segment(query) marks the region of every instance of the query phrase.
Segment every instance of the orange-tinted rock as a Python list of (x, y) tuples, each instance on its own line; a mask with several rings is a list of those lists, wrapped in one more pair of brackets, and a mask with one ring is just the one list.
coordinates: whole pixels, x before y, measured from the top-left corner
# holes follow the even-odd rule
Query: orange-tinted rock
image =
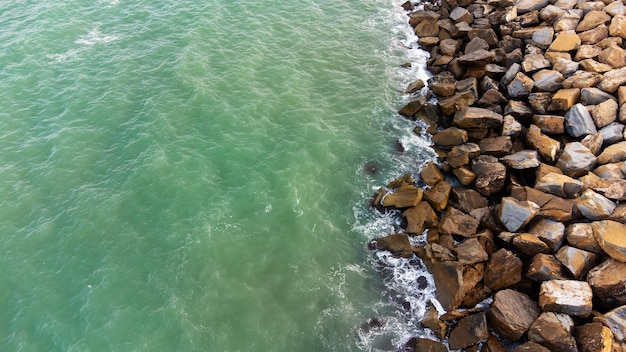
[(558, 313), (562, 313), (578, 317), (586, 317), (590, 315), (592, 310), (592, 290), (588, 283), (583, 281), (565, 280), (551, 280), (542, 282), (539, 295), (539, 305), (543, 311), (550, 311)]
[(575, 330), (575, 335), (577, 343), (580, 347), (581, 352), (612, 352), (613, 335), (610, 329), (604, 326), (599, 322), (591, 323), (579, 326)]
[(514, 341), (519, 339), (528, 330), (539, 314), (537, 303), (533, 301), (526, 295), (517, 291), (507, 289), (496, 293), (491, 307), (487, 312), (487, 317), (492, 328), (501, 336)]
[(435, 186), (424, 191), (424, 199), (430, 203), (434, 210), (439, 211), (444, 210), (447, 206), (451, 189), (451, 185), (445, 181), (439, 181)]
[(626, 304), (626, 275), (626, 263), (621, 262), (614, 259), (610, 258), (590, 271), (587, 277), (587, 281), (590, 285), (594, 294), (598, 299), (599, 304), (605, 308), (611, 309)]
[(422, 234), (425, 229), (435, 227), (438, 225), (438, 216), (427, 201), (421, 201), (417, 206), (410, 208), (403, 212), (403, 216), (407, 219), (407, 226), (406, 233), (414, 235), (418, 235)]
[(533, 281), (540, 282), (551, 280), (561, 280), (569, 278), (569, 276), (565, 269), (555, 256), (541, 253), (534, 256), (529, 267), (529, 269), (526, 276)]
[(492, 291), (497, 291), (504, 288), (509, 287), (521, 282), (522, 278), (522, 270), (523, 264), (521, 260), (511, 252), (503, 248), (494, 253), (493, 254), (489, 262), (485, 273), (484, 282)]
[(593, 234), (601, 248), (611, 257), (622, 262), (626, 262), (626, 225), (610, 220), (605, 220), (601, 221), (597, 221), (592, 223)]

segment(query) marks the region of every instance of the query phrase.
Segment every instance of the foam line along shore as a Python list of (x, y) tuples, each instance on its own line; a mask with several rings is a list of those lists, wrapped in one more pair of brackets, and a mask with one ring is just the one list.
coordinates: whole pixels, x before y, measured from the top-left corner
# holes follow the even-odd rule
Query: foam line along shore
[(382, 212), (392, 209), (401, 212), (401, 230), (373, 240), (369, 247), (401, 257), (421, 260), (432, 276), (436, 289), (436, 299), (427, 304), (419, 323), (429, 332), (413, 338), (406, 348), (421, 351), (471, 350), (626, 351), (626, 184), (626, 145), (624, 129), (626, 121), (626, 7), (623, 1), (579, 2), (572, 0), (471, 1), (446, 0), (439, 2), (407, 2), (402, 5), (421, 47), (431, 52), (427, 70), (434, 75), (425, 82), (420, 78), (406, 88), (413, 99), (398, 111), (405, 118), (426, 123), (438, 161), (426, 164), (419, 172), (394, 179), (376, 193), (373, 206)]

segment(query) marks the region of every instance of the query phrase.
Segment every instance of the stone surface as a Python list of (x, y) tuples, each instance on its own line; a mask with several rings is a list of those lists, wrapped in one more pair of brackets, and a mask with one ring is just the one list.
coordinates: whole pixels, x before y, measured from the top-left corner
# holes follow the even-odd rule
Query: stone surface
[(522, 125), (512, 116), (511, 115), (507, 115), (503, 117), (502, 135), (505, 136), (510, 136), (515, 137), (521, 134), (522, 129)]
[(555, 256), (572, 275), (575, 279), (583, 279), (592, 268), (596, 265), (600, 258), (598, 254), (586, 251), (566, 245), (560, 248), (555, 255)]
[(601, 103), (609, 99), (616, 100), (614, 96), (601, 90), (598, 88), (590, 87), (592, 88), (585, 88), (581, 89), (581, 96), (580, 100), (581, 104), (586, 105), (596, 105)]
[(518, 72), (515, 76), (513, 80), (507, 85), (507, 91), (510, 97), (515, 98), (520, 98), (527, 97), (533, 89), (535, 82), (530, 78), (526, 75), (520, 72)]
[(506, 155), (510, 153), (513, 147), (513, 144), (509, 136), (498, 136), (498, 137), (482, 139), (479, 143), (481, 154), (492, 155), (497, 157), (501, 157)]
[(414, 235), (421, 235), (425, 229), (438, 226), (438, 216), (427, 201), (422, 201), (416, 206), (408, 209), (402, 213), (407, 222), (406, 233)]
[(442, 99), (437, 102), (443, 114), (447, 116), (451, 115), (460, 110), (466, 108), (470, 106), (476, 102), (476, 96), (470, 91), (464, 91), (453, 95), (453, 96)]
[(604, 127), (599, 131), (602, 138), (602, 141), (608, 145), (616, 143), (624, 140), (624, 127), (623, 123), (613, 122)]
[(455, 187), (452, 192), (453, 196), (457, 203), (459, 209), (467, 213), (471, 212), (473, 210), (486, 207), (488, 206), (488, 202), (487, 198), (480, 194), (480, 193), (473, 189), (461, 187)]
[(432, 273), (437, 291), (436, 295), (438, 300), (446, 311), (453, 311), (459, 306), (463, 299), (464, 293), (462, 289), (463, 287), (463, 265), (458, 262), (449, 262), (434, 262), (432, 269)]
[(472, 166), (472, 170), (477, 176), (475, 183), (476, 189), (482, 194), (486, 196), (499, 192), (503, 188), (505, 184), (507, 171), (505, 166), (492, 156), (482, 155), (474, 159)]
[(465, 130), (454, 127), (450, 127), (439, 132), (432, 137), (432, 142), (436, 145), (444, 147), (450, 147), (463, 144), (467, 142), (468, 138), (468, 134)]
[(478, 227), (479, 223), (476, 219), (469, 215), (468, 215), (453, 207), (449, 207), (439, 225), (439, 234), (458, 235), (465, 237), (469, 237), (475, 234)]
[(605, 12), (596, 10), (597, 11), (591, 11), (586, 14), (583, 19), (579, 23), (576, 28), (576, 32), (581, 32), (589, 30), (594, 28), (601, 24), (607, 23), (611, 20), (611, 16)]
[(545, 312), (540, 314), (538, 318), (533, 323), (529, 329), (528, 334), (529, 340), (537, 343), (547, 348), (551, 351), (560, 352), (578, 352), (576, 341), (571, 333), (574, 323), (571, 317), (567, 315), (553, 312)]
[(626, 16), (622, 14), (621, 14), (614, 16), (612, 20), (609, 27), (609, 34), (612, 36), (620, 37), (622, 38), (626, 38)]
[(621, 179), (617, 180), (605, 179), (598, 179), (589, 183), (588, 187), (597, 192), (610, 199), (615, 200), (626, 200), (626, 180)]
[(599, 155), (602, 150), (602, 146), (604, 141), (601, 133), (597, 133), (599, 134), (585, 136), (581, 141), (581, 144), (588, 149), (595, 156)]
[(579, 33), (578, 34), (582, 44), (586, 44), (591, 45), (596, 44), (600, 42), (604, 39), (608, 37), (609, 33), (609, 28), (603, 24), (598, 26), (593, 29)]
[(407, 86), (407, 90), (406, 88), (405, 93), (410, 94), (414, 93), (420, 90), (425, 87), (425, 84), (423, 80), (419, 79), (416, 80)]
[(557, 58), (553, 65), (553, 69), (557, 71), (563, 75), (564, 77), (568, 77), (575, 73), (579, 68), (579, 64), (577, 61), (573, 61), (568, 59), (559, 57), (560, 58)]
[[(539, 128), (540, 132), (554, 134), (560, 134), (564, 133), (564, 117), (557, 115), (533, 115), (533, 124)], [(529, 134), (532, 127), (533, 126), (529, 126)], [(534, 133), (536, 134), (536, 130)]]
[(626, 140), (609, 146), (597, 157), (597, 163), (600, 164), (615, 163), (626, 160)]
[(599, 220), (608, 218), (613, 212), (615, 210), (616, 204), (607, 198), (598, 193), (597, 193), (589, 189), (582, 194), (576, 202), (576, 207), (583, 216), (590, 220)]
[(522, 337), (539, 315), (539, 311), (537, 307), (537, 303), (532, 300), (525, 294), (509, 289), (496, 292), (493, 303), (487, 312), (487, 317), (492, 328), (501, 336), (515, 341)]
[(581, 176), (592, 170), (596, 164), (596, 157), (589, 149), (579, 142), (572, 142), (566, 144), (563, 151), (556, 164), (563, 172), (565, 174), (571, 177), (576, 177)]
[(562, 82), (562, 86), (567, 89), (568, 88), (584, 88), (593, 87), (597, 85), (601, 82), (603, 77), (601, 73), (584, 71), (579, 70), (567, 78)]
[(525, 55), (521, 64), (523, 72), (530, 72), (539, 70), (544, 69), (550, 67), (550, 63), (543, 55), (539, 54), (529, 54)]
[(606, 309), (611, 309), (626, 304), (626, 263), (621, 262), (611, 258), (592, 269), (587, 276), (587, 281), (590, 285), (595, 296), (602, 307)]
[(607, 48), (603, 50), (598, 57), (598, 61), (602, 63), (606, 64), (615, 69), (623, 67), (626, 65), (626, 53), (623, 49), (616, 45), (612, 45)]
[(385, 250), (390, 252), (396, 256), (408, 258), (413, 255), (413, 249), (409, 241), (407, 234), (402, 233), (398, 233), (379, 238), (375, 240), (376, 245)]
[(481, 312), (481, 313), (474, 314), (463, 318), (459, 320), (456, 326), (452, 329), (448, 340), (450, 348), (455, 350), (465, 348), (476, 344), (487, 339), (489, 335), (485, 313)]
[(602, 221), (597, 221), (592, 223), (593, 234), (601, 248), (610, 256), (615, 259), (622, 262), (626, 262), (626, 225), (612, 220), (604, 220)]
[(561, 280), (568, 279), (569, 276), (565, 269), (557, 258), (553, 255), (540, 253), (534, 256), (531, 262), (526, 276), (531, 280), (537, 282), (541, 282), (551, 280)]
[(432, 162), (427, 162), (422, 169), (420, 173), (421, 178), (427, 185), (432, 186), (436, 185), (436, 184), (441, 181), (445, 179), (438, 165)]
[(465, 143), (465, 144), (454, 146), (447, 155), (446, 159), (446, 163), (455, 168), (465, 165), (468, 165), (471, 159), (479, 155), (480, 155), (480, 148), (477, 144), (473, 143)]
[(500, 209), (498, 213), (498, 218), (509, 231), (515, 232), (524, 227), (531, 221), (540, 209), (540, 208), (536, 203), (527, 201), (519, 201), (511, 197), (504, 197), (501, 202)]
[(591, 59), (586, 59), (579, 62), (580, 66), (581, 69), (589, 72), (598, 73), (602, 74), (602, 73), (610, 71), (612, 67), (606, 64), (598, 62), (598, 61)]
[(395, 190), (393, 193), (388, 193), (386, 197), (383, 198), (383, 206), (388, 207), (405, 208), (417, 205), (422, 199), (423, 194), (422, 189), (412, 185), (406, 184)]
[(593, 134), (597, 133), (596, 127), (592, 118), (590, 114), (587, 110), (583, 105), (579, 103), (574, 105), (565, 115), (565, 129), (569, 135), (575, 137), (579, 137), (584, 136), (588, 134)]
[(576, 88), (570, 88), (568, 89), (561, 89), (556, 92), (552, 98), (552, 101), (549, 108), (550, 111), (564, 111), (568, 110), (578, 102), (580, 98), (580, 89)]
[(578, 49), (574, 58), (574, 60), (578, 61), (595, 58), (601, 53), (603, 49), (597, 46), (593, 45), (584, 44)]
[(568, 226), (566, 230), (566, 240), (570, 245), (580, 249), (595, 253), (601, 254), (605, 253), (599, 245), (593, 234), (592, 224), (588, 223), (575, 223)]
[(551, 352), (549, 349), (537, 343), (532, 341), (528, 341), (512, 349), (512, 352)]
[(558, 33), (555, 39), (550, 46), (548, 50), (553, 51), (559, 51), (566, 52), (578, 49), (581, 44), (581, 40), (574, 30), (566, 30)]
[(618, 105), (616, 101), (612, 99), (609, 99), (595, 106), (591, 110), (591, 115), (595, 124), (597, 128), (602, 128), (613, 122), (617, 119)]
[(547, 244), (551, 251), (555, 251), (560, 248), (564, 240), (565, 228), (563, 223), (547, 219), (541, 219), (531, 224), (529, 228), (529, 232), (535, 235)]
[(440, 181), (434, 186), (424, 191), (424, 199), (429, 202), (435, 211), (440, 211), (444, 210), (447, 206), (451, 189), (452, 188), (450, 184), (444, 180), (445, 181)]
[(448, 352), (448, 349), (443, 343), (429, 339), (423, 338), (417, 338), (415, 341), (415, 351), (424, 352)]
[(473, 183), (476, 179), (476, 174), (474, 174), (471, 170), (464, 166), (460, 167), (453, 170), (453, 173), (457, 178), (462, 185), (469, 185)]
[(555, 70), (544, 69), (531, 76), (534, 82), (534, 86), (537, 90), (547, 92), (554, 92), (561, 88), (564, 77), (562, 73)]
[(502, 125), (503, 117), (499, 114), (487, 109), (474, 107), (470, 107), (459, 111), (455, 114), (453, 122), (457, 127), (464, 128), (497, 128)]
[(504, 157), (500, 158), (500, 161), (509, 167), (513, 169), (522, 170), (526, 169), (535, 168), (540, 165), (539, 155), (536, 150), (523, 150), (518, 152), (508, 155)]
[(495, 56), (494, 52), (482, 49), (478, 49), (470, 53), (463, 55), (458, 58), (459, 63), (463, 65), (474, 66), (484, 66), (494, 61)]
[(550, 253), (550, 248), (544, 242), (535, 235), (528, 233), (522, 233), (514, 237), (511, 243), (518, 250), (522, 253), (529, 256), (534, 256), (540, 253)]
[(535, 125), (530, 125), (528, 129), (527, 136), (527, 140), (530, 145), (538, 151), (542, 158), (549, 162), (554, 162), (556, 159), (556, 155), (560, 148), (560, 142), (557, 141), (545, 135), (541, 132), (540, 128)]
[(466, 264), (473, 264), (487, 261), (489, 258), (487, 253), (483, 247), (480, 243), (477, 238), (469, 238), (464, 241), (455, 247), (455, 251), (459, 262)]
[(612, 332), (616, 341), (626, 341), (626, 306), (622, 306), (612, 310), (608, 312), (600, 319), (603, 324), (609, 328)]
[(492, 254), (493, 255), (488, 263), (484, 278), (484, 284), (493, 291), (497, 291), (504, 288), (512, 286), (518, 283), (522, 280), (522, 270), (523, 264), (521, 260), (512, 252), (503, 248)]
[(612, 345), (613, 335), (609, 328), (604, 326), (599, 322), (593, 322), (591, 323), (576, 327), (575, 332), (575, 336), (577, 343), (580, 347), (580, 352), (612, 352)]
[(578, 195), (582, 188), (583, 184), (582, 182), (565, 175), (551, 172), (538, 179), (535, 185), (535, 189), (564, 198), (574, 198)]
[(565, 280), (551, 280), (542, 282), (539, 295), (539, 305), (543, 311), (548, 311), (566, 314), (577, 317), (586, 317), (590, 315), (592, 310), (592, 290), (588, 283), (583, 281)]
[(606, 92), (611, 93), (615, 92), (618, 88), (620, 86), (626, 83), (626, 66), (621, 68), (612, 70), (607, 72), (603, 75), (601, 80), (599, 83), (598, 88)]

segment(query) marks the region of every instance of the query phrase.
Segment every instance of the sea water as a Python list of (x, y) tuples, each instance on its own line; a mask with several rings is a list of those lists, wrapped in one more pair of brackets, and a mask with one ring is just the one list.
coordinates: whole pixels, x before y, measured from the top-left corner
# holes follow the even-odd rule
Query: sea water
[[(398, 214), (378, 214), (367, 204), (377, 188), (405, 172), (416, 173), (425, 161), (433, 158), (426, 137), (412, 132), (417, 124), (400, 118), (395, 112), (409, 99), (402, 91), (415, 78), (425, 78), (423, 67), (426, 54), (416, 48), (399, 0), (303, 0), (299, 1), (163, 0), (21, 0), (0, 2), (0, 324), (0, 351), (391, 351), (399, 349), (410, 337), (425, 333), (417, 321), (433, 289), (414, 285), (419, 276), (427, 277), (419, 263), (368, 251), (367, 241), (399, 230)], [(397, 151), (396, 140), (403, 146), (404, 153)], [(412, 61), (411, 69), (399, 66)]]

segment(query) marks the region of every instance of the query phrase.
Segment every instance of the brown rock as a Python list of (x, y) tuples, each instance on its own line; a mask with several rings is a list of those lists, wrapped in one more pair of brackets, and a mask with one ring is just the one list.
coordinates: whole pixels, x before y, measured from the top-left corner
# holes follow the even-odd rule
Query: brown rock
[(529, 232), (535, 235), (547, 244), (551, 251), (555, 251), (560, 248), (563, 242), (564, 238), (565, 227), (562, 223), (547, 219), (541, 219), (530, 225)]
[(479, 37), (477, 37), (470, 40), (470, 42), (466, 44), (464, 52), (466, 55), (476, 51), (481, 50), (485, 51), (489, 50), (489, 44), (483, 39)]
[(421, 338), (417, 338), (415, 341), (415, 351), (426, 352), (447, 352), (448, 350), (444, 344), (440, 342), (429, 339)]
[(599, 304), (605, 308), (611, 309), (626, 304), (626, 275), (626, 263), (610, 258), (591, 270), (587, 277), (587, 281), (590, 285), (594, 294), (598, 299)]
[(383, 206), (387, 207), (404, 208), (411, 207), (417, 205), (422, 199), (423, 192), (422, 192), (421, 188), (418, 188), (412, 185), (403, 185), (392, 193), (388, 193), (387, 196), (383, 198)]
[(593, 234), (592, 225), (588, 223), (575, 223), (568, 226), (566, 230), (566, 240), (570, 245), (583, 250), (599, 254), (603, 254), (604, 252), (599, 245)]
[(514, 98), (528, 97), (534, 86), (534, 81), (530, 78), (524, 74), (519, 71), (515, 76), (513, 80), (507, 85), (507, 91), (509, 95)]
[(535, 188), (540, 191), (552, 194), (560, 197), (569, 198), (573, 198), (577, 197), (583, 186), (582, 182), (568, 176), (556, 173), (549, 173), (538, 179)]
[(579, 61), (587, 59), (591, 59), (595, 58), (601, 53), (603, 49), (597, 46), (593, 45), (584, 44), (578, 49), (576, 54), (574, 58), (574, 60)]
[(589, 30), (594, 28), (601, 24), (607, 23), (612, 19), (609, 15), (603, 11), (589, 11), (585, 16), (581, 22), (577, 25), (576, 30), (577, 32), (581, 32)]
[(477, 105), (481, 107), (499, 106), (505, 104), (506, 104), (507, 100), (498, 90), (494, 89), (489, 89), (483, 94), (481, 98), (478, 102)]
[(528, 341), (516, 347), (511, 351), (514, 352), (551, 352), (549, 349), (537, 343), (532, 341)]
[(626, 15), (620, 14), (622, 15), (618, 15), (614, 16), (609, 27), (609, 35), (617, 37), (626, 38)]
[(600, 256), (597, 254), (573, 247), (567, 246), (562, 246), (557, 252), (555, 256), (572, 275), (577, 279), (583, 279), (587, 274), (591, 268), (595, 266), (599, 260)]
[(533, 92), (529, 94), (528, 99), (534, 113), (545, 114), (547, 113), (552, 99), (552, 93), (544, 92)]
[(493, 291), (497, 291), (504, 288), (509, 287), (521, 282), (522, 278), (522, 270), (523, 264), (521, 260), (511, 252), (503, 248), (493, 254), (487, 266), (484, 278), (484, 284)]
[(438, 23), (436, 19), (424, 19), (418, 24), (414, 27), (414, 32), (416, 36), (420, 37), (437, 37), (439, 33), (439, 27)]
[(600, 164), (614, 163), (626, 160), (626, 141), (608, 146), (597, 158), (597, 163)]
[(499, 192), (504, 187), (506, 179), (506, 167), (498, 161), (494, 156), (482, 155), (474, 159), (472, 167), (472, 170), (477, 176), (475, 183), (476, 189), (482, 194), (486, 196)]
[(597, 128), (602, 128), (606, 126), (615, 121), (617, 117), (618, 105), (616, 101), (612, 99), (609, 99), (593, 107), (591, 111), (591, 115), (595, 123)]
[(457, 201), (459, 209), (467, 213), (468, 213), (475, 209), (483, 208), (488, 206), (488, 201), (485, 197), (475, 190), (461, 187), (455, 187), (452, 192), (454, 199)]
[(454, 146), (448, 154), (446, 160), (447, 163), (454, 168), (456, 168), (464, 165), (468, 165), (471, 159), (479, 155), (480, 155), (480, 148), (477, 144), (471, 143), (467, 143), (458, 146)]
[(626, 81), (626, 66), (621, 68), (612, 70), (607, 72), (603, 75), (601, 80), (599, 83), (598, 88), (606, 92), (611, 93), (615, 92), (619, 86), (623, 85)]
[(409, 241), (407, 234), (399, 233), (390, 235), (380, 238), (376, 239), (375, 242), (379, 247), (392, 253), (393, 255), (401, 257), (410, 258), (413, 254), (413, 249)]
[(501, 157), (510, 153), (513, 147), (513, 145), (510, 136), (500, 136), (498, 137), (482, 139), (479, 143), (481, 154), (492, 155), (497, 157)]
[(435, 186), (424, 191), (424, 199), (430, 203), (434, 210), (439, 211), (444, 210), (447, 206), (451, 189), (451, 185), (445, 181), (439, 181)]
[(453, 122), (455, 125), (461, 128), (497, 128), (501, 126), (503, 119), (501, 115), (490, 110), (476, 107), (470, 107), (459, 111), (455, 114)]
[[(560, 134), (564, 133), (564, 117), (557, 115), (533, 115), (533, 124), (539, 127), (540, 131), (544, 133), (556, 134)], [(558, 149), (560, 148), (560, 144)], [(529, 131), (530, 134), (530, 128)]]
[(602, 179), (598, 179), (593, 181), (589, 184), (589, 188), (597, 192), (610, 199), (615, 200), (626, 200), (626, 180), (616, 180)]
[(623, 163), (611, 163), (609, 164), (602, 165), (593, 170), (593, 173), (602, 178), (607, 179), (624, 179), (625, 177), (624, 173), (622, 170)]
[(421, 178), (427, 185), (432, 186), (436, 185), (440, 181), (445, 180), (438, 165), (432, 162), (427, 162), (422, 169), (420, 173)]
[(475, 180), (476, 176), (471, 170), (464, 166), (460, 166), (462, 167), (456, 168), (452, 171), (462, 185), (468, 185), (472, 184)]
[(407, 219), (407, 226), (406, 233), (414, 235), (421, 235), (426, 228), (436, 227), (438, 224), (438, 216), (427, 201), (422, 201), (416, 206), (408, 209), (401, 214)]
[(576, 207), (583, 216), (590, 220), (599, 220), (608, 218), (613, 212), (616, 206), (611, 200), (589, 189), (584, 192), (576, 202)]
[(580, 89), (576, 88), (572, 88), (568, 89), (561, 89), (556, 92), (552, 98), (552, 102), (548, 110), (555, 111), (564, 111), (568, 110), (578, 102), (580, 98)]
[(484, 66), (492, 62), (495, 58), (495, 52), (489, 51), (483, 49), (479, 49), (468, 54), (463, 55), (458, 58), (460, 64), (464, 65), (473, 66)]
[(594, 45), (600, 42), (604, 39), (608, 37), (609, 33), (608, 27), (603, 24), (584, 32), (578, 34), (582, 44)]
[(439, 47), (439, 51), (444, 55), (446, 55), (454, 57), (460, 49), (462, 42), (461, 40), (453, 39), (445, 39), (440, 41)]
[(456, 88), (456, 80), (454, 76), (449, 72), (445, 71), (436, 75), (429, 79), (429, 88), (436, 94), (440, 96), (448, 97), (454, 95)]
[(615, 340), (621, 342), (626, 341), (626, 306), (621, 306), (610, 311), (605, 314), (599, 320), (612, 331)]
[(433, 263), (442, 262), (447, 262), (456, 261), (456, 256), (447, 248), (437, 243), (428, 243), (422, 247), (418, 247), (414, 249), (414, 253), (421, 258), (429, 269), (431, 271)]
[(598, 62), (592, 59), (586, 59), (579, 62), (580, 66), (581, 69), (585, 71), (596, 73), (604, 73), (609, 71), (613, 68), (612, 67), (606, 64)]
[(622, 204), (618, 205), (613, 213), (609, 218), (609, 220), (611, 220), (622, 223), (626, 224), (626, 203), (620, 203)]
[(577, 317), (586, 317), (591, 314), (592, 306), (592, 290), (588, 283), (583, 281), (565, 280), (550, 280), (542, 282), (539, 295), (539, 305), (543, 311), (549, 311), (558, 313), (562, 313)]
[(549, 67), (550, 67), (550, 63), (543, 55), (539, 54), (529, 54), (525, 55), (521, 64), (524, 72), (530, 72), (535, 71)]
[[(464, 241), (456, 246), (456, 254), (459, 261), (464, 264), (473, 264), (486, 261), (488, 260), (488, 255), (479, 241), (475, 238), (469, 238)], [(480, 278), (482, 280), (482, 274)]]
[(541, 282), (551, 280), (563, 280), (568, 278), (569, 276), (564, 268), (555, 256), (541, 253), (534, 256), (530, 265), (526, 276), (531, 280), (537, 282)]
[(519, 201), (511, 197), (503, 197), (500, 208), (498, 213), (498, 217), (503, 225), (510, 231), (514, 232), (524, 227), (534, 218), (535, 214), (539, 211), (540, 207), (533, 202), (525, 201)]
[(547, 245), (536, 236), (532, 234), (528, 233), (522, 233), (512, 239), (512, 245), (521, 252), (529, 256), (534, 256), (540, 253), (549, 253), (550, 249)]
[(557, 141), (541, 133), (540, 128), (534, 125), (530, 125), (527, 134), (527, 140), (530, 145), (539, 152), (542, 158), (549, 162), (555, 162), (557, 152), (560, 150), (560, 143)]
[(474, 94), (470, 91), (463, 91), (452, 96), (438, 101), (438, 104), (441, 110), (444, 115), (451, 115), (460, 110), (468, 107), (472, 105), (477, 100)]
[(547, 50), (552, 51), (559, 51), (566, 52), (578, 49), (581, 44), (581, 40), (575, 31), (568, 30), (558, 33), (555, 39)]
[(572, 177), (576, 177), (581, 176), (593, 169), (596, 163), (596, 157), (589, 149), (579, 142), (572, 142), (566, 144), (564, 149), (556, 164), (563, 172), (565, 174)]
[(420, 90), (425, 87), (425, 84), (423, 80), (419, 79), (417, 79), (409, 85), (405, 91), (405, 93), (410, 94), (414, 93)]
[(489, 335), (485, 314), (481, 312), (482, 313), (475, 314), (462, 318), (452, 330), (448, 341), (451, 349), (459, 349), (468, 347), (478, 343), (479, 342), (487, 339)]
[(436, 145), (444, 147), (449, 147), (466, 143), (468, 139), (468, 135), (466, 131), (455, 127), (451, 127), (435, 134), (432, 138), (432, 142)]
[(583, 71), (579, 70), (564, 80), (562, 83), (563, 88), (583, 88), (594, 87), (600, 83), (601, 83), (603, 77), (600, 73)]
[[(426, 311), (423, 318), (421, 322), (422, 325), (427, 328), (434, 332), (436, 337), (440, 339), (444, 339), (447, 334), (448, 329), (448, 325), (444, 322), (439, 319), (439, 314), (436, 308), (429, 302), (427, 305)], [(416, 349), (416, 351), (422, 351), (421, 349), (419, 350)], [(447, 348), (443, 351), (446, 352)]]
[(561, 352), (578, 352), (577, 348), (576, 341), (571, 334), (574, 324), (572, 318), (564, 314), (549, 312), (544, 312), (535, 320), (529, 329), (528, 334), (529, 340), (538, 343), (552, 351)]
[(458, 262), (435, 262), (433, 265), (432, 273), (437, 291), (436, 295), (438, 300), (446, 311), (453, 311), (459, 306), (463, 299), (463, 265)]
[(591, 323), (579, 326), (575, 330), (575, 335), (577, 343), (580, 348), (580, 352), (611, 352), (612, 350), (613, 335), (610, 329), (604, 326), (599, 322)]
[(476, 232), (479, 222), (474, 218), (452, 207), (450, 207), (446, 212), (440, 224), (439, 229), (439, 234), (458, 235), (468, 237), (473, 236)]
[(626, 53), (623, 49), (616, 45), (613, 45), (603, 50), (598, 57), (599, 62), (606, 64), (615, 69), (623, 67), (626, 65)]
[[(560, 16), (554, 24), (554, 30), (558, 32), (567, 31), (573, 31), (576, 27), (581, 19), (581, 16), (579, 12), (571, 10), (567, 10), (564, 14)], [(557, 50), (560, 51), (570, 51), (568, 50)]]
[(487, 317), (492, 328), (501, 336), (514, 341), (520, 339), (525, 332), (529, 329), (531, 325), (536, 319), (539, 313), (536, 302), (532, 301), (527, 295), (510, 289), (507, 289), (496, 293), (491, 307), (487, 312)]
[(611, 257), (622, 262), (626, 262), (626, 225), (610, 220), (605, 220), (601, 221), (597, 221), (592, 223), (593, 234), (601, 248)]

